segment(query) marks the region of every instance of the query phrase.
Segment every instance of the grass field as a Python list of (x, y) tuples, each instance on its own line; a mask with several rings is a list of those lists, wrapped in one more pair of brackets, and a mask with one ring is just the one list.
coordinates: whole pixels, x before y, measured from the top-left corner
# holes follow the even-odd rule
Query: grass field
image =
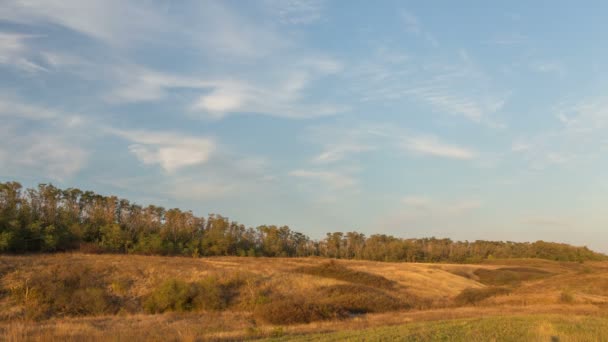
[(0, 335), (7, 341), (33, 340), (38, 341), (82, 340), (175, 341), (263, 339), (288, 340), (367, 340), (523, 341), (583, 341), (608, 340), (608, 262), (562, 263), (536, 259), (516, 260), (495, 260), (475, 265), (391, 263), (304, 258), (300, 259), (219, 257), (215, 258), (189, 258), (119, 255), (54, 254), (46, 255), (0, 257)]

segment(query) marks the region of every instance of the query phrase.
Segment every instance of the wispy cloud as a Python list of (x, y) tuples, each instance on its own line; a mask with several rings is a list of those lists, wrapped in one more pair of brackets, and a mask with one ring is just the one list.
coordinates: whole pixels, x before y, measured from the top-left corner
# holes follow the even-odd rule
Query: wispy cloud
[(294, 170), (289, 173), (291, 176), (310, 180), (323, 183), (333, 188), (337, 189), (348, 188), (356, 185), (357, 181), (351, 176), (341, 173), (333, 171), (319, 170)]
[(306, 140), (313, 144), (317, 144), (322, 146), (322, 151), (312, 158), (312, 162), (316, 164), (326, 164), (347, 161), (353, 157), (363, 153), (375, 150), (381, 145), (378, 139), (383, 140), (387, 133), (384, 126), (377, 123), (361, 123), (357, 125), (317, 125), (309, 128), (307, 134)]
[(212, 138), (204, 137), (200, 137), (186, 136), (182, 134), (170, 132), (136, 131), (129, 131), (109, 129), (110, 133), (117, 135), (133, 143), (129, 147), (129, 151), (135, 155), (142, 163), (149, 165), (158, 164), (167, 172), (171, 173), (183, 168), (204, 163), (208, 161), (216, 146)]
[(147, 7), (142, 3), (138, 5), (117, 0), (93, 0), (84, 2), (76, 0), (26, 1), (6, 0), (0, 10), (0, 19), (10, 22), (14, 22), (22, 24), (57, 25), (111, 44), (125, 44), (135, 39), (145, 39), (145, 33), (153, 31), (160, 32), (160, 27), (167, 28), (168, 24), (153, 6)]
[(38, 105), (25, 102), (19, 98), (7, 96), (0, 96), (0, 117), (10, 117), (16, 119), (38, 121), (46, 121), (51, 124), (63, 127), (75, 127), (83, 123), (84, 119), (81, 115), (66, 112), (45, 106)]
[(37, 36), (6, 32), (0, 32), (0, 64), (2, 64), (14, 67), (20, 70), (32, 73), (42, 71), (47, 71), (44, 67), (28, 59), (28, 55), (29, 49), (26, 41), (37, 38), (35, 37)]
[(403, 19), (406, 26), (406, 30), (411, 33), (416, 34), (420, 34), (422, 31), (421, 25), (417, 17), (408, 11), (404, 10), (401, 11), (401, 16)]
[(566, 68), (562, 62), (556, 61), (543, 61), (541, 62), (536, 62), (531, 65), (532, 70), (542, 73), (554, 74), (562, 76), (566, 73)]
[(434, 47), (439, 47), (439, 43), (433, 34), (427, 30), (424, 29), (418, 17), (412, 13), (406, 10), (401, 10), (400, 15), (405, 25), (406, 31), (417, 36), (421, 36), (429, 43)]
[(481, 207), (483, 202), (473, 199), (461, 199), (450, 201), (438, 201), (426, 196), (421, 196), (417, 195), (415, 196), (407, 196), (402, 199), (402, 202), (408, 212), (417, 215), (433, 215), (437, 214), (444, 215), (460, 215), (468, 213)]
[(467, 51), (460, 48), (457, 59), (448, 61), (440, 61), (415, 58), (411, 56), (404, 58), (387, 60), (387, 56), (403, 56), (403, 52), (397, 51), (391, 52), (384, 48), (381, 54), (377, 54), (363, 63), (351, 65), (347, 71), (349, 76), (348, 81), (352, 88), (352, 92), (359, 94), (362, 102), (396, 103), (406, 101), (423, 104), (439, 114), (461, 116), (473, 122), (483, 124), (489, 127), (500, 127), (493, 115), (501, 111), (507, 102), (509, 92), (497, 87), (491, 76), (481, 68)]
[(212, 87), (214, 83), (194, 78), (172, 73), (166, 73), (148, 69), (135, 65), (110, 66), (107, 71), (112, 74), (116, 83), (104, 98), (111, 103), (133, 103), (153, 101), (158, 101), (164, 99), (171, 89), (200, 89)]
[(468, 160), (476, 158), (476, 152), (470, 149), (463, 147), (446, 143), (441, 141), (437, 138), (432, 136), (419, 136), (421, 137), (406, 138), (402, 144), (402, 147), (409, 152), (415, 154), (432, 156), (453, 159)]
[(543, 130), (525, 137), (518, 138), (512, 145), (512, 151), (520, 156), (528, 165), (531, 170), (538, 171), (546, 170), (550, 166), (567, 166), (579, 161), (602, 158), (608, 144), (604, 132), (608, 125), (608, 99), (604, 96), (592, 96), (582, 100), (565, 102), (557, 106), (553, 109), (555, 119), (553, 124)]
[(323, 103), (313, 104), (306, 102), (303, 98), (309, 86), (318, 78), (338, 72), (341, 68), (338, 62), (325, 57), (313, 58), (300, 59), (295, 68), (273, 82), (265, 82), (241, 80), (223, 80), (212, 82), (210, 91), (202, 95), (192, 106), (192, 110), (204, 113), (215, 118), (220, 118), (233, 113), (245, 114), (254, 113), (289, 118), (308, 118), (332, 115), (346, 111), (347, 107), (330, 103)]
[(325, 4), (325, 0), (291, 0), (287, 1), (279, 0), (265, 0), (264, 2), (272, 13), (278, 17), (280, 22), (285, 24), (300, 25), (304, 25), (313, 23), (321, 19)]
[(0, 174), (16, 176), (34, 176), (62, 181), (76, 174), (85, 167), (90, 153), (82, 145), (80, 137), (74, 135), (60, 127), (43, 125), (44, 129), (35, 132), (30, 130), (24, 133), (22, 124), (5, 121), (0, 128), (1, 143), (0, 148)]

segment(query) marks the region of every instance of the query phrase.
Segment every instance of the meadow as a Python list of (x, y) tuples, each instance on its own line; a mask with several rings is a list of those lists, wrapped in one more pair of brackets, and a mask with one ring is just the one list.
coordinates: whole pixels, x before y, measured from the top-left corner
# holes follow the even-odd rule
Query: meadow
[(608, 263), (600, 261), (562, 262), (537, 259), (488, 260), (479, 264), (399, 263), (317, 258), (272, 258), (218, 257), (200, 258), (72, 253), (0, 257), (0, 333), (5, 341), (106, 341), (185, 341), (262, 339), (281, 340), (409, 340), (481, 341), (494, 340), (582, 341), (607, 339), (608, 334)]

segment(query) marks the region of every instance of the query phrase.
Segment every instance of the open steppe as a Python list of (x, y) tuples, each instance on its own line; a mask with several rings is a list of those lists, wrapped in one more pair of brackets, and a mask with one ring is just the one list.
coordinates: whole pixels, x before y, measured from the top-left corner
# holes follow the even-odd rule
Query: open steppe
[(279, 339), (284, 340), (393, 340), (491, 340), (588, 341), (608, 338), (608, 262), (558, 262), (536, 259), (490, 260), (480, 264), (432, 264), (379, 262), (317, 258), (274, 258), (228, 257), (194, 258), (126, 255), (103, 255), (75, 253), (0, 257), (0, 335), (7, 341), (111, 340), (128, 341)]

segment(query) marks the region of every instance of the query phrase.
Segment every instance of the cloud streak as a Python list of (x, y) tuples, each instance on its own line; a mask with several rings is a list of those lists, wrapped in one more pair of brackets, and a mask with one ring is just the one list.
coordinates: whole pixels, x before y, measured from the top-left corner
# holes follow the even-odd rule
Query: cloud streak
[(186, 167), (202, 164), (208, 161), (210, 157), (216, 148), (216, 145), (213, 139), (206, 137), (200, 137), (186, 136), (176, 133), (144, 131), (127, 131), (111, 129), (109, 131), (114, 134), (126, 139), (132, 143), (129, 147), (129, 151), (136, 156), (136, 158), (146, 165), (151, 165), (158, 164), (165, 171), (169, 173), (173, 173)]
[(451, 159), (466, 160), (470, 160), (476, 158), (476, 152), (470, 149), (463, 147), (446, 143), (441, 141), (435, 137), (429, 136), (422, 136), (420, 137), (406, 138), (402, 144), (402, 148), (411, 153), (418, 155), (424, 155)]

